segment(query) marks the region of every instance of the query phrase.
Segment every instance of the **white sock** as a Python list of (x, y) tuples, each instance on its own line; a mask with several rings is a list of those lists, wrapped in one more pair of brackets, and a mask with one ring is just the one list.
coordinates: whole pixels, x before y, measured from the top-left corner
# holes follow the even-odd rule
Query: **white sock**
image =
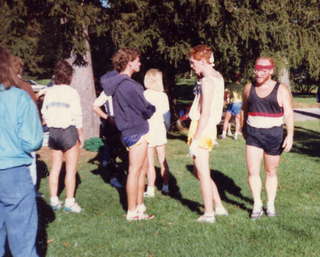
[(129, 218), (137, 216), (137, 210), (133, 210), (133, 211), (128, 210), (127, 213), (127, 218)]

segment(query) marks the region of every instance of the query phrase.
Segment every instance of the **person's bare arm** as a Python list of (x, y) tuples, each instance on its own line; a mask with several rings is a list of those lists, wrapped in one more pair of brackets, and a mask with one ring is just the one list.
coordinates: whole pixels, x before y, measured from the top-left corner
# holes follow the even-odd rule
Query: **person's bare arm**
[(294, 126), (293, 115), (292, 100), (292, 96), (287, 86), (281, 84), (279, 88), (279, 91), (278, 100), (284, 111), (284, 121), (286, 126), (287, 134), (282, 146), (283, 147), (285, 152), (289, 152), (291, 149), (293, 144)]
[(201, 112), (199, 122), (194, 138), (194, 140), (196, 140), (200, 137), (207, 125), (210, 116), (211, 106), (213, 98), (213, 85), (210, 84), (211, 81), (204, 80), (201, 88), (202, 92), (200, 100), (200, 104)]
[(248, 99), (251, 87), (252, 86), (251, 83), (247, 83), (249, 84), (246, 84), (243, 90), (243, 94), (242, 98), (243, 100), (242, 109), (240, 117), (240, 124), (241, 130), (243, 134), (243, 135), (246, 139), (246, 128), (245, 130), (247, 120), (248, 112)]
[(93, 111), (100, 117), (104, 119), (107, 119), (108, 117), (108, 115), (104, 112), (102, 110), (99, 106), (93, 105)]

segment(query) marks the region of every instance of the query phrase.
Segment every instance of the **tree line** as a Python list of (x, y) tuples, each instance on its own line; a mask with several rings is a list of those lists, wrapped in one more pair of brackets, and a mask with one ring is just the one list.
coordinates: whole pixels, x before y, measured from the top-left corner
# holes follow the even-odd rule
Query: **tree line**
[(94, 77), (97, 79), (110, 68), (110, 59), (115, 49), (126, 46), (138, 48), (142, 53), (144, 68), (156, 67), (164, 71), (168, 93), (172, 92), (176, 75), (189, 72), (189, 65), (185, 55), (190, 47), (200, 43), (206, 43), (214, 49), (217, 70), (222, 72), (227, 81), (233, 82), (241, 73), (241, 78), (245, 80), (250, 79), (254, 61), (259, 55), (273, 56), (277, 63), (279, 75), (287, 79), (290, 71), (291, 81), (304, 86), (306, 91), (320, 81), (320, 67), (317, 62), (320, 55), (320, 2), (316, 0), (163, 0), (110, 0), (103, 3), (99, 0), (0, 0), (0, 44), (8, 48), (23, 59), (28, 74), (41, 78), (47, 78), (51, 76), (54, 63), (62, 58), (71, 60), (76, 70), (74, 85), (86, 97), (82, 103), (89, 120), (87, 138), (97, 134), (98, 121), (88, 109), (95, 96)]

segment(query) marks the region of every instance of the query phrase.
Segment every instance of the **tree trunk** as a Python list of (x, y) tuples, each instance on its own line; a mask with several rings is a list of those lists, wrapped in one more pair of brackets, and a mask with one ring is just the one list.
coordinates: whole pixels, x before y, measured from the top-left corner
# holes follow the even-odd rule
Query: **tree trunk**
[(282, 66), (280, 67), (279, 74), (279, 82), (287, 86), (288, 86), (288, 87), (291, 92), (290, 80), (289, 71), (289, 67), (288, 62), (286, 58), (284, 58), (284, 62)]
[(92, 65), (91, 53), (90, 46), (88, 41), (86, 41), (87, 51), (84, 57), (83, 57), (86, 62), (86, 65), (81, 65), (81, 66), (74, 64), (76, 56), (72, 55), (68, 60), (70, 64), (71, 63), (74, 69), (73, 80), (72, 78), (71, 86), (75, 88), (78, 92), (80, 94), (82, 110), (83, 114), (83, 127), (85, 139), (93, 137), (99, 137), (99, 128), (100, 122), (98, 118), (94, 113), (92, 109), (92, 105), (96, 97)]

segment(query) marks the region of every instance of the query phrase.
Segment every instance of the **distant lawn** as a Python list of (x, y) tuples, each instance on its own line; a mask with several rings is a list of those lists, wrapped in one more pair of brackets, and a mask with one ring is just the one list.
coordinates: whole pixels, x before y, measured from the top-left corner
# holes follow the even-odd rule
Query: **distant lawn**
[[(47, 177), (42, 177), (40, 190), (46, 197), (40, 201), (41, 211), (41, 233), (40, 244), (47, 257), (188, 257), (209, 257), (213, 256), (238, 257), (264, 257), (319, 256), (320, 247), (318, 242), (320, 237), (319, 200), (320, 170), (320, 131), (319, 122), (309, 122), (296, 123), (295, 144), (292, 152), (284, 154), (280, 168), (280, 185), (277, 202), (279, 216), (274, 218), (264, 217), (260, 220), (254, 221), (249, 220), (249, 214), (252, 207), (251, 195), (247, 185), (247, 173), (244, 160), (244, 143), (242, 139), (235, 141), (230, 138), (219, 141), (219, 146), (212, 151), (211, 160), (212, 175), (217, 183), (225, 205), (231, 214), (227, 217), (218, 217), (216, 224), (198, 224), (195, 220), (203, 211), (198, 182), (191, 174), (191, 160), (187, 153), (184, 135), (171, 133), (167, 148), (171, 177), (172, 196), (164, 196), (158, 191), (155, 198), (146, 200), (149, 211), (157, 216), (154, 220), (128, 223), (125, 219), (125, 211), (122, 206), (124, 191), (117, 191), (108, 184), (108, 170), (99, 169), (97, 164), (87, 162), (97, 154), (82, 151), (79, 172), (81, 182), (78, 188), (77, 197), (85, 212), (79, 214), (67, 214), (62, 211), (54, 212), (47, 206)], [(39, 152), (39, 166), (43, 170), (50, 164), (47, 147)]]
[(293, 104), (295, 108), (312, 108), (319, 107), (319, 103), (316, 102), (316, 96), (315, 94), (307, 95), (294, 94), (293, 99), (294, 99)]

